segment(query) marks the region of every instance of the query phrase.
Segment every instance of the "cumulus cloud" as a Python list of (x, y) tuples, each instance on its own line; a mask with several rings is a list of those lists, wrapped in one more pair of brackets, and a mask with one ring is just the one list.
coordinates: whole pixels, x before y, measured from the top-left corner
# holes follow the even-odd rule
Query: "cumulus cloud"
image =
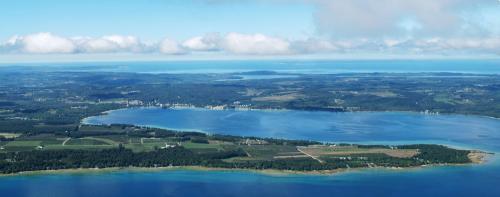
[(141, 42), (137, 37), (131, 36), (112, 35), (110, 36), (105, 36), (98, 38), (78, 37), (71, 39), (76, 43), (78, 47), (80, 52), (89, 53), (103, 53), (126, 52), (144, 52), (148, 50), (150, 46)]
[(159, 51), (164, 54), (176, 55), (185, 54), (186, 52), (176, 41), (166, 38), (159, 44)]
[(201, 52), (211, 53), (219, 52), (231, 55), (295, 55), (308, 54), (357, 53), (417, 54), (441, 54), (445, 55), (462, 54), (481, 54), (500, 55), (500, 37), (495, 35), (482, 37), (448, 37), (438, 36), (419, 38), (353, 38), (331, 39), (309, 38), (292, 40), (261, 34), (246, 34), (238, 33), (216, 34), (208, 34), (191, 38), (179, 43), (179, 42), (168, 38), (154, 43), (146, 44), (136, 37), (114, 35), (95, 38), (89, 37), (75, 37), (67, 38), (48, 33), (37, 33), (23, 36), (14, 36), (0, 45), (0, 53), (34, 53), (38, 54), (61, 53), (158, 53), (168, 55), (180, 55)]
[(216, 51), (221, 50), (229, 53), (241, 55), (277, 55), (288, 54), (292, 52), (290, 42), (282, 38), (269, 36), (262, 34), (245, 34), (232, 32), (222, 36), (219, 34), (209, 34), (202, 36), (197, 36), (189, 39), (182, 43), (182, 48), (189, 51)]
[(228, 33), (223, 39), (221, 43), (221, 47), (226, 51), (232, 53), (238, 54), (255, 55), (269, 55), (290, 54), (290, 43), (284, 39), (276, 37), (267, 36), (262, 34), (248, 34), (232, 33)]
[(4, 44), (4, 48), (14, 51), (29, 53), (39, 53), (43, 54), (52, 53), (73, 53), (76, 49), (75, 44), (69, 39), (51, 34), (52, 33), (39, 33), (23, 36), (15, 36), (11, 38)]
[(211, 51), (220, 50), (221, 35), (220, 37), (220, 35), (216, 33), (211, 33), (213, 34), (208, 34), (204, 36), (197, 36), (187, 40), (183, 42), (182, 47), (194, 51)]
[(143, 43), (137, 38), (132, 36), (119, 36), (121, 35), (104, 36), (99, 38), (83, 37), (76, 37), (68, 38), (52, 34), (53, 33), (37, 33), (24, 36), (14, 36), (0, 46), (3, 51), (18, 53), (48, 54), (77, 53), (103, 53), (126, 52), (144, 52), (150, 50), (151, 46)]

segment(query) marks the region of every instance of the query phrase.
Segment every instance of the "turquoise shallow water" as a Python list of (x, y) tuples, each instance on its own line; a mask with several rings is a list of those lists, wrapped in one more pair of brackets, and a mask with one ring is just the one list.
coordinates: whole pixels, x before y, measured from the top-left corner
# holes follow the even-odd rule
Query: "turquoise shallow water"
[[(324, 176), (298, 175), (272, 176), (252, 172), (196, 171), (181, 170), (153, 172), (136, 172), (124, 171), (108, 173), (66, 174), (5, 177), (0, 178), (0, 196), (19, 196), (236, 196), (384, 196), (497, 196), (500, 192), (500, 159), (494, 155), (487, 164), (475, 165), (430, 167), (400, 170), (378, 169), (369, 169)], [(344, 141), (364, 143), (391, 143), (395, 144), (420, 143), (441, 143), (461, 147), (478, 148), (500, 153), (500, 120), (485, 117), (454, 115), (424, 115), (416, 113), (396, 112), (375, 112), (343, 113), (296, 111), (214, 111), (199, 109), (168, 110), (155, 108), (137, 108), (113, 111), (109, 115), (87, 118), (84, 122), (97, 124), (124, 123), (179, 129), (198, 130), (213, 133), (270, 137), (281, 137), (297, 139), (311, 139), (325, 141)]]

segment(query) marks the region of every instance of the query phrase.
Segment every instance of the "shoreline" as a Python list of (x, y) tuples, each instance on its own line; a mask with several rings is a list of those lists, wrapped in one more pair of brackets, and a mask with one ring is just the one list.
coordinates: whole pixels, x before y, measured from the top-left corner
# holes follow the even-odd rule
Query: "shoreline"
[(257, 173), (265, 175), (275, 176), (280, 175), (280, 176), (295, 175), (331, 175), (348, 171), (365, 169), (366, 168), (349, 169), (345, 168), (332, 170), (310, 171), (276, 170), (278, 169), (261, 169), (229, 168), (217, 168), (213, 167), (193, 166), (171, 166), (169, 167), (120, 167), (98, 168), (82, 168), (68, 169), (46, 170), (26, 171), (8, 174), (0, 174), (0, 178), (4, 177), (27, 176), (45, 175), (58, 174), (80, 174), (101, 173), (124, 172), (156, 172), (179, 171), (200, 171), (227, 172), (244, 172)]
[[(496, 117), (492, 116), (476, 114), (451, 113), (442, 113), (434, 114), (435, 112), (429, 113), (431, 114), (426, 114), (422, 111), (398, 110), (382, 110), (378, 111), (370, 110), (346, 111), (339, 111), (317, 110), (291, 109), (287, 108), (274, 108), (270, 109), (262, 108), (250, 108), (247, 110), (241, 110), (229, 108), (230, 109), (208, 109), (210, 108), (196, 106), (192, 107), (166, 107), (168, 108), (157, 106), (135, 106), (133, 107), (127, 107), (109, 110), (101, 112), (98, 116), (107, 115), (110, 113), (117, 111), (131, 109), (154, 109), (177, 110), (184, 110), (182, 109), (191, 110), (196, 110), (219, 111), (250, 111), (273, 112), (295, 111), (310, 112), (319, 112), (342, 113), (385, 113), (383, 112), (392, 113), (403, 113), (418, 114), (426, 116), (460, 116), (475, 117), (486, 118), (496, 120), (500, 120), (500, 117)], [(86, 119), (95, 116), (90, 116), (82, 119), (81, 123)]]
[(494, 153), (485, 152), (476, 150), (471, 150), (471, 151), (467, 156), (473, 165), (474, 164), (483, 164), (489, 161), (494, 155)]
[(235, 168), (222, 168), (198, 166), (179, 166), (157, 167), (120, 167), (98, 168), (80, 168), (68, 169), (46, 170), (26, 171), (8, 174), (0, 174), (0, 179), (3, 177), (30, 176), (45, 175), (68, 174), (74, 175), (83, 174), (88, 174), (122, 172), (130, 172), (134, 173), (153, 172), (182, 171), (184, 170), (188, 171), (223, 172), (237, 172), (256, 173), (269, 176), (283, 176), (298, 175), (321, 176), (329, 176), (352, 172), (357, 172), (371, 170), (388, 170), (393, 171), (410, 170), (448, 166), (461, 166), (480, 165), (486, 163), (495, 154), (479, 151), (471, 151), (468, 156), (471, 161), (469, 163), (457, 164), (432, 164), (407, 167), (384, 167), (380, 166), (374, 167), (348, 168), (342, 168), (331, 170), (323, 170), (301, 171), (290, 170), (268, 169), (257, 169)]

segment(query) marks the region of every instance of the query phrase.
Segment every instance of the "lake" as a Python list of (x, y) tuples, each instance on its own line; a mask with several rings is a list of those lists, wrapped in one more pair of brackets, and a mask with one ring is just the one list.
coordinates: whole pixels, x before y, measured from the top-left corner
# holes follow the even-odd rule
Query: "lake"
[[(349, 172), (323, 176), (303, 175), (267, 175), (253, 172), (235, 171), (197, 171), (181, 170), (150, 172), (123, 171), (106, 173), (62, 174), (5, 177), (0, 178), (0, 194), (11, 196), (201, 196), (272, 196), (344, 196), (348, 195), (363, 196), (439, 196), (443, 195), (466, 196), (497, 196), (500, 192), (500, 160), (498, 156), (493, 156), (487, 163), (480, 165), (446, 166), (417, 168), (400, 170), (380, 169), (353, 170)], [(381, 144), (438, 143), (459, 147), (480, 149), (500, 153), (500, 120), (486, 117), (458, 115), (430, 115), (406, 112), (367, 112), (345, 113), (301, 111), (217, 111), (202, 109), (181, 109), (133, 108), (111, 111), (106, 115), (87, 118), (83, 122), (94, 124), (124, 123), (182, 130), (190, 130), (225, 134), (296, 139), (306, 139), (336, 142), (354, 142), (367, 144)]]

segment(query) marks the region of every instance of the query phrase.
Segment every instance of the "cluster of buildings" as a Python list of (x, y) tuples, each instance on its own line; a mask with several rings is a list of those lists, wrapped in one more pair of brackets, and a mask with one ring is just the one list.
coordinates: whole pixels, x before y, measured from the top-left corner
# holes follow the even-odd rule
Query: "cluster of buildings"
[(182, 146), (181, 145), (180, 143), (172, 144), (165, 143), (165, 146), (160, 147), (160, 149), (166, 149), (173, 148), (178, 146)]
[(252, 145), (265, 145), (270, 144), (267, 141), (258, 139), (247, 139), (243, 141), (239, 144), (251, 146)]

